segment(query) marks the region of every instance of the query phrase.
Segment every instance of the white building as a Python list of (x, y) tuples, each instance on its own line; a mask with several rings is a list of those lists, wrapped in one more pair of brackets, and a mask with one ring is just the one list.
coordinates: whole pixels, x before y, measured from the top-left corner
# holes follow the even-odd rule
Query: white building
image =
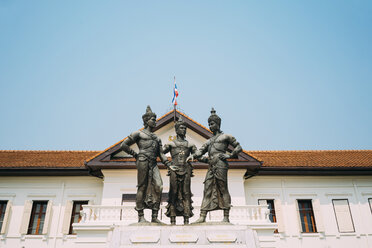
[[(241, 231), (240, 227), (245, 226), (252, 230), (252, 237), (237, 236), (229, 245), (233, 247), (335, 247), (372, 247), (372, 150), (345, 151), (245, 151), (240, 154), (238, 159), (232, 159), (229, 163), (229, 188), (232, 199), (231, 222), (235, 225), (228, 228), (237, 232)], [(133, 208), (136, 191), (136, 174), (135, 161), (119, 149), (120, 141), (104, 151), (0, 151), (0, 247), (14, 248), (19, 247), (128, 247), (121, 240), (132, 227), (127, 225), (136, 222), (137, 216)], [(199, 207), (202, 199), (203, 181), (207, 168), (206, 164), (195, 162), (192, 182), (193, 202), (195, 215), (191, 221), (199, 217)], [(187, 139), (199, 148), (211, 135), (208, 129), (178, 111), (177, 116), (182, 115), (188, 127)], [(162, 140), (163, 144), (167, 143), (175, 136), (172, 111), (158, 119), (156, 133)], [(179, 232), (190, 231), (198, 232), (197, 227), (191, 226), (161, 227), (166, 231), (179, 230)], [(163, 193), (168, 193), (169, 183), (165, 167), (159, 163), (162, 175), (164, 188)], [(221, 213), (217, 211), (211, 213), (208, 220), (219, 220)], [(164, 240), (152, 240), (149, 244), (160, 246)], [(194, 241), (187, 244), (202, 247), (207, 247)], [(266, 204), (270, 209), (270, 217), (265, 214)], [(83, 210), (83, 220), (80, 216), (81, 205), (86, 205)], [(169, 223), (169, 219), (162, 214), (162, 221)], [(149, 232), (156, 231), (156, 227), (148, 227)]]

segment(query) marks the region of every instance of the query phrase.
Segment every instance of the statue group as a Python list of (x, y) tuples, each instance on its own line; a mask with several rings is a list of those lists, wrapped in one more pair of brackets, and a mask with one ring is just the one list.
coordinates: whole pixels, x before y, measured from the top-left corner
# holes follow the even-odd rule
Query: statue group
[[(205, 178), (203, 196), (201, 208), (200, 217), (195, 223), (205, 223), (207, 212), (215, 210), (224, 210), (224, 216), (222, 222), (229, 222), (229, 213), (231, 206), (231, 198), (228, 189), (228, 166), (227, 159), (236, 157), (243, 150), (234, 137), (228, 134), (223, 133), (220, 129), (221, 123), (221, 119), (213, 108), (208, 119), (208, 125), (213, 135), (198, 151), (194, 144), (189, 143), (186, 139), (186, 124), (181, 118), (175, 123), (176, 139), (170, 143), (163, 146), (161, 140), (152, 132), (156, 125), (156, 114), (152, 112), (151, 108), (148, 106), (145, 113), (142, 117), (144, 125), (144, 129), (132, 133), (121, 143), (121, 148), (136, 159), (137, 175), (137, 185), (136, 206), (135, 208), (138, 213), (138, 223), (147, 223), (144, 217), (144, 209), (152, 209), (152, 215), (151, 222), (161, 224), (158, 216), (161, 200), (163, 185), (156, 159), (159, 157), (161, 161), (168, 169), (168, 175), (170, 178), (169, 196), (166, 215), (169, 217), (172, 225), (176, 225), (176, 216), (183, 216), (184, 220), (184, 224), (189, 224), (189, 220), (193, 215), (191, 186), (192, 168), (190, 160), (195, 159), (209, 164), (207, 173)], [(136, 142), (140, 152), (137, 153), (129, 147)], [(173, 161), (168, 161), (165, 154), (170, 152)], [(228, 148), (231, 144), (233, 148), (232, 152), (228, 154)], [(208, 157), (202, 156), (208, 152)]]

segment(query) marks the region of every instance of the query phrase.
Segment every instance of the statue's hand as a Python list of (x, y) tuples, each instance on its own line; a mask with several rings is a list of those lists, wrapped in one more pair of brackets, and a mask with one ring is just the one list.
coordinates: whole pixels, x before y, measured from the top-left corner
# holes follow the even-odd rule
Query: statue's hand
[(138, 153), (134, 152), (133, 155), (133, 157), (137, 160), (138, 157)]
[(218, 155), (219, 159), (224, 160), (229, 159), (231, 156), (227, 154), (221, 153)]
[(194, 161), (194, 157), (193, 154), (191, 154), (187, 157), (186, 162), (189, 162), (191, 160), (192, 163)]

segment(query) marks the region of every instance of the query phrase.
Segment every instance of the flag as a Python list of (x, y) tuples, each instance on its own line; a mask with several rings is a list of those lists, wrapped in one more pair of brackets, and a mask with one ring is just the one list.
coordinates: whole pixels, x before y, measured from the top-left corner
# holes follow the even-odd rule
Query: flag
[(177, 91), (176, 81), (174, 77), (174, 94), (173, 96), (172, 103), (175, 107), (177, 104), (178, 90)]

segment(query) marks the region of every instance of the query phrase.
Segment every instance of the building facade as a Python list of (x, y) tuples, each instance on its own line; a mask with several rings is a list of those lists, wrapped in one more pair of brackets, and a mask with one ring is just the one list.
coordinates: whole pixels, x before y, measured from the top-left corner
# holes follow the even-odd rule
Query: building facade
[[(237, 158), (229, 160), (229, 189), (232, 199), (231, 221), (238, 233), (239, 226), (247, 226), (253, 236), (242, 243), (239, 234), (230, 246), (242, 247), (372, 247), (372, 150), (338, 151), (243, 151)], [(121, 240), (137, 220), (134, 204), (137, 182), (135, 160), (120, 150), (120, 141), (103, 151), (0, 151), (0, 247), (126, 247), (131, 245)], [(199, 211), (203, 195), (203, 183), (208, 165), (198, 162), (193, 162), (194, 176), (192, 180), (193, 203), (195, 215), (191, 222), (199, 217)], [(209, 130), (182, 113), (177, 112), (176, 117), (182, 116), (188, 127), (187, 139), (199, 148), (212, 135)], [(172, 111), (157, 119), (157, 128), (155, 132), (165, 145), (175, 137)], [(161, 212), (161, 220), (169, 224), (169, 219), (164, 215), (169, 185), (166, 168), (159, 163), (163, 184), (163, 202)], [(208, 221), (220, 220), (222, 213), (216, 210), (208, 215)], [(177, 228), (196, 229), (195, 227), (165, 227), (162, 229)], [(160, 246), (162, 240), (154, 240), (152, 244)], [(148, 220), (150, 212), (144, 212)], [(199, 245), (196, 241), (188, 246)]]

